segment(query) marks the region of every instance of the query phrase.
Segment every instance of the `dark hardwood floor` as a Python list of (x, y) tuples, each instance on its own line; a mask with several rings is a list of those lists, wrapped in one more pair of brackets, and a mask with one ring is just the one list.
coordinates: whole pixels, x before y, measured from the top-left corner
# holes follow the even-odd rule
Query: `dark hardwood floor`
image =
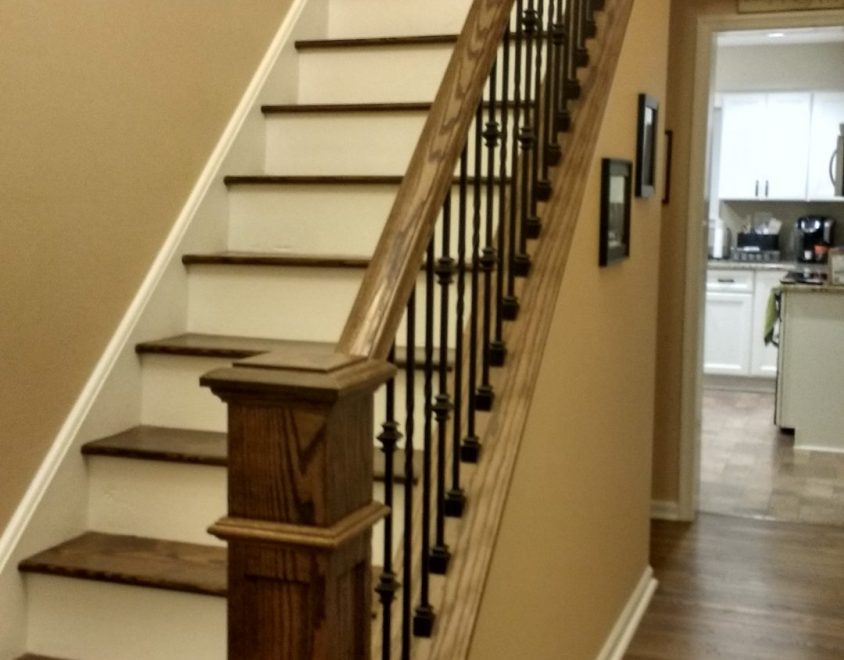
[(702, 513), (694, 524), (653, 521), (651, 560), (660, 585), (625, 657), (629, 660), (701, 660), (705, 659), (838, 660), (844, 658), (844, 527), (760, 520)]

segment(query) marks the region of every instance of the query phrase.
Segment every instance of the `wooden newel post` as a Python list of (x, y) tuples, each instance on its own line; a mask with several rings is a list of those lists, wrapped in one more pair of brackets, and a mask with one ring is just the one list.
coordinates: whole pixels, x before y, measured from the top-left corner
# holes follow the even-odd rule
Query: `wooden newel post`
[(372, 501), (373, 453), (373, 391), (394, 374), (394, 367), (388, 363), (335, 354), (289, 355), (274, 353), (252, 358), (202, 376), (201, 382), (228, 404), (228, 514), (208, 530), (228, 542), (228, 657), (235, 660), (369, 659), (371, 608), (371, 527), (386, 514), (386, 507)]

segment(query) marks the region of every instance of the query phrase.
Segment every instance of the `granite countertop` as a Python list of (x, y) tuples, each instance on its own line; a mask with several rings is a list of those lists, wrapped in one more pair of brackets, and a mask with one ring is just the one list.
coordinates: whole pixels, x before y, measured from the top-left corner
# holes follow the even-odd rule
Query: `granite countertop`
[(782, 288), (784, 292), (793, 293), (806, 293), (823, 294), (844, 295), (844, 285), (818, 285), (791, 283), (783, 283)]
[(707, 269), (713, 270), (795, 270), (795, 261), (765, 262), (727, 260), (714, 260), (710, 259), (707, 263)]

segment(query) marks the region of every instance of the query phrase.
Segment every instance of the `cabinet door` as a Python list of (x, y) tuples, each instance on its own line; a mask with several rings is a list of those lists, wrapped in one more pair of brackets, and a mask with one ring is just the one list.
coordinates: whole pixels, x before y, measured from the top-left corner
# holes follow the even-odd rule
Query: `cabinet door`
[(750, 338), (752, 322), (752, 295), (748, 293), (729, 293), (707, 292), (706, 297), (704, 346), (704, 372), (710, 374), (735, 375), (748, 375), (750, 371)]
[(723, 199), (738, 199), (755, 198), (763, 192), (764, 179), (762, 171), (767, 148), (766, 141), (766, 125), (765, 120), (767, 103), (766, 94), (725, 94), (723, 100), (723, 115), (721, 139), (720, 168), (718, 182), (719, 197)]
[(750, 340), (751, 344), (751, 375), (774, 378), (777, 373), (777, 365), (778, 351), (776, 346), (764, 344), (764, 335), (766, 312), (771, 289), (779, 285), (780, 281), (786, 274), (786, 270), (777, 271), (756, 271), (753, 304), (753, 320)]
[(773, 93), (768, 95), (767, 112), (767, 131), (764, 185), (762, 196), (781, 199), (805, 199), (809, 154), (809, 145), (811, 106), (811, 93)]
[(844, 123), (844, 92), (818, 92), (813, 95), (809, 164), (809, 173), (808, 194), (810, 199), (820, 199), (832, 197), (834, 191), (829, 175), (829, 169), (830, 159), (837, 145), (837, 138), (840, 134), (840, 125)]

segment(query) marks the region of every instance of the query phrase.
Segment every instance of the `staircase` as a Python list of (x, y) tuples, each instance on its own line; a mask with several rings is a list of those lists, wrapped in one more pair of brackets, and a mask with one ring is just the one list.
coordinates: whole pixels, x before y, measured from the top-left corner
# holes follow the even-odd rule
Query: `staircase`
[[(149, 336), (132, 347), (140, 366), (137, 423), (85, 443), (80, 449), (86, 460), (88, 532), (22, 560), (28, 611), (28, 651), (26, 658), (154, 660), (226, 658), (226, 548), (205, 530), (226, 512), (226, 405), (197, 384), (201, 376), (240, 360), (272, 352), (292, 353), (319, 361), (334, 351), (410, 159), (470, 4), (469, 0), (384, 2), (380, 0), (329, 0), (323, 38), (296, 40), (295, 94), (262, 104), (265, 139), (263, 172), (225, 172), (227, 216), (215, 250), (183, 252), (184, 281), (172, 295), (184, 295), (183, 331), (168, 337)], [(395, 365), (421, 365), (425, 356), (399, 348)], [(378, 528), (373, 537), (373, 564), (383, 564), (383, 538)], [(396, 489), (392, 524), (402, 527), (402, 487)], [(383, 396), (376, 397), (374, 438), (385, 416)], [(422, 375), (418, 374), (416, 414), (423, 414)], [(414, 450), (408, 458), (420, 474), (422, 457)], [(379, 453), (374, 470), (378, 480), (386, 470)], [(383, 499), (383, 487), (376, 481), (374, 499)], [(405, 456), (400, 446), (394, 461), (404, 465)], [(444, 367), (453, 370), (456, 362), (449, 356)], [(401, 538), (395, 535), (392, 548), (399, 549)], [(456, 333), (453, 311), (448, 322)]]
[[(326, 39), (297, 41), (297, 99), (263, 106), (266, 139), (264, 172), (226, 172), (229, 215), (226, 241), (219, 251), (181, 255), (187, 277), (185, 333), (163, 338), (152, 337), (134, 347), (141, 367), (139, 424), (82, 446), (88, 470), (88, 532), (23, 560), (28, 603), (28, 647), (31, 652), (75, 660), (226, 658), (226, 553), (224, 544), (205, 530), (226, 512), (226, 406), (197, 384), (201, 375), (238, 359), (282, 348), (328, 354), (336, 342), (405, 170), (464, 19), (469, 2), (381, 2), (377, 0), (331, 0)], [(373, 562), (380, 563), (381, 541), (376, 533)], [(376, 483), (374, 497), (384, 496)]]

